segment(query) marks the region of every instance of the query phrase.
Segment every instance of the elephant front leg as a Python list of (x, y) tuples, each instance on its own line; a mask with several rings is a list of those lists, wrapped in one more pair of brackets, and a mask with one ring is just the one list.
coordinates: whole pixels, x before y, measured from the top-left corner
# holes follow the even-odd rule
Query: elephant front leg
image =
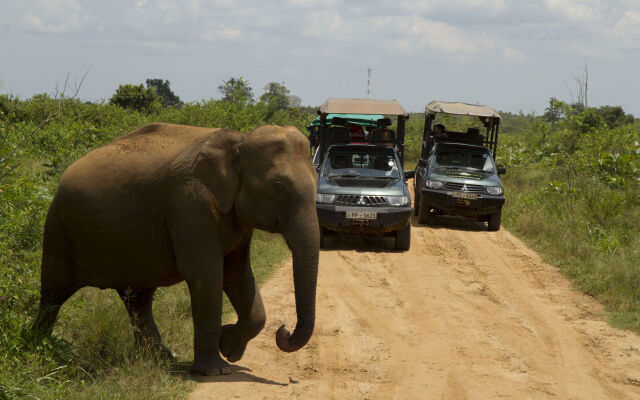
[(235, 251), (225, 257), (224, 274), (224, 290), (237, 313), (239, 319), (236, 323), (223, 326), (220, 344), (220, 352), (231, 362), (239, 361), (243, 355), (247, 344), (251, 339), (258, 335), (265, 325), (266, 316), (262, 300), (251, 269), (249, 253), (251, 237), (250, 234)]
[(187, 281), (190, 290), (194, 328), (194, 356), (193, 373), (206, 375), (230, 374), (230, 365), (221, 358), (219, 346), (222, 329), (221, 325), (222, 303), (222, 268), (219, 268), (220, 276), (215, 279), (196, 279)]

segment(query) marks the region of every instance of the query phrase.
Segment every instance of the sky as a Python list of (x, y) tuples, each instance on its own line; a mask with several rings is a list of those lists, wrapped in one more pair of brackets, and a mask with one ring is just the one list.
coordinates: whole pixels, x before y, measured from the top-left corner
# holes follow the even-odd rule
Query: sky
[(587, 100), (590, 106), (617, 105), (640, 118), (640, 0), (392, 0), (272, 0), (120, 0), (98, 1), (64, 0), (0, 0), (0, 92), (27, 98), (38, 93), (53, 93), (68, 77), (73, 84), (86, 75), (78, 96), (85, 101), (108, 101), (120, 84), (141, 84), (149, 78), (169, 79), (173, 92), (186, 102), (221, 98), (217, 86), (231, 77), (244, 77), (259, 97), (269, 81), (283, 82), (293, 95), (300, 96), (303, 105), (320, 105), (329, 97), (367, 97), (367, 69), (371, 67), (370, 98), (396, 99), (410, 112), (420, 112), (431, 100), (454, 101), (488, 105), (503, 111), (543, 114), (551, 96), (570, 103), (578, 99), (577, 81), (588, 82)]

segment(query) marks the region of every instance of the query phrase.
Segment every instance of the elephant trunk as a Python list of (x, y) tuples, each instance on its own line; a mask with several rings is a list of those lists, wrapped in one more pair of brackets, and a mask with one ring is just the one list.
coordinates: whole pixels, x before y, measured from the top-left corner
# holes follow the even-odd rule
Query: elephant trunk
[(283, 325), (276, 332), (276, 344), (282, 351), (289, 352), (297, 351), (306, 344), (312, 335), (315, 322), (316, 291), (319, 255), (319, 230), (315, 207), (311, 212), (302, 214), (299, 218), (291, 218), (297, 226), (293, 229), (284, 229), (283, 233), (292, 250), (294, 283), (296, 304), (297, 323), (294, 331), (291, 335)]

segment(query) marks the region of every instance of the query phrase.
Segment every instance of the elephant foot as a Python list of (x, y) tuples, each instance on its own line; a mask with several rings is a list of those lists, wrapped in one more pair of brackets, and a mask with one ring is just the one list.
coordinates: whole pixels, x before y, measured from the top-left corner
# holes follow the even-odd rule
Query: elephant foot
[(246, 348), (247, 342), (240, 337), (237, 333), (236, 325), (229, 324), (223, 326), (221, 336), (219, 348), (221, 353), (229, 362), (238, 362), (242, 357)]
[(176, 353), (167, 347), (162, 344), (150, 339), (146, 339), (142, 337), (136, 337), (136, 343), (139, 349), (144, 353), (148, 354), (152, 357), (158, 360), (165, 361), (172, 361), (176, 359), (177, 355)]
[(196, 357), (191, 372), (192, 374), (208, 376), (226, 375), (231, 373), (230, 365), (225, 361), (218, 355), (204, 360), (203, 361), (202, 357)]
[(156, 357), (161, 360), (166, 361), (173, 361), (177, 358), (177, 354), (175, 352), (163, 345), (155, 346), (153, 350)]

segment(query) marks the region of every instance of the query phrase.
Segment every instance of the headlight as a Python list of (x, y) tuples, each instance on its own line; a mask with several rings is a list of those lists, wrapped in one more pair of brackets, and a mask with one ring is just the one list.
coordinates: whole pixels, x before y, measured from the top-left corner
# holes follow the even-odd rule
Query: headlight
[(487, 186), (486, 189), (489, 194), (494, 195), (499, 195), (503, 193), (503, 188), (499, 186)]
[(445, 182), (439, 181), (435, 181), (427, 179), (425, 182), (425, 186), (428, 188), (434, 189), (438, 189), (442, 188)]
[(335, 199), (335, 194), (329, 194), (317, 193), (316, 200), (319, 203), (333, 203)]
[(388, 205), (393, 206), (400, 206), (405, 205), (409, 202), (409, 198), (406, 196), (386, 196), (386, 200)]

